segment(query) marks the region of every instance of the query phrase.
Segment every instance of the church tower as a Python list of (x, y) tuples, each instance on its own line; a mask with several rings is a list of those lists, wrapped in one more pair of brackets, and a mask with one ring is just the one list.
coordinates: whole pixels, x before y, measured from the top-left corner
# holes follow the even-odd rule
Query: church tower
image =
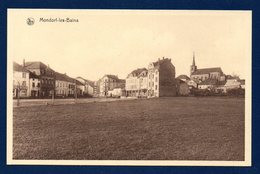
[(195, 55), (193, 51), (193, 60), (192, 64), (190, 68), (190, 75), (191, 75), (197, 70), (197, 66), (195, 64)]

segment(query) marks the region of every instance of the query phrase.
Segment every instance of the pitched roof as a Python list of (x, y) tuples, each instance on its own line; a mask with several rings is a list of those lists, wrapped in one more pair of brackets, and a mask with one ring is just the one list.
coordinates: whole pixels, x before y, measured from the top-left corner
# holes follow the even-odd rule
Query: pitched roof
[(123, 79), (119, 79), (118, 76), (114, 75), (107, 75), (109, 74), (105, 75), (102, 77), (106, 77), (106, 76), (111, 79), (115, 80), (117, 82), (121, 83), (125, 83), (125, 80)]
[(39, 79), (37, 78), (41, 77), (37, 75), (33, 72), (30, 72), (29, 74), (29, 78)]
[(25, 67), (30, 70), (31, 69), (47, 69), (47, 68), (53, 71), (55, 70), (53, 70), (49, 67), (43, 63), (39, 61), (27, 61), (29, 62), (25, 62)]
[(190, 78), (186, 75), (180, 75), (176, 78), (179, 79), (183, 79), (190, 80)]
[(84, 86), (84, 84), (77, 80), (76, 81), (76, 85), (79, 85)]
[(39, 61), (30, 61), (32, 62), (28, 61), (30, 62), (25, 62), (25, 67), (27, 67), (29, 69), (34, 69), (43, 68), (47, 68), (47, 65), (46, 65)]
[(66, 75), (61, 73), (55, 72), (55, 79), (58, 80), (64, 81), (68, 81), (69, 79), (68, 80), (66, 76), (64, 76)]
[(178, 78), (174, 79), (176, 80), (177, 84), (186, 83), (186, 82)]
[(241, 85), (245, 85), (245, 79), (243, 79), (239, 80), (239, 81)]
[(13, 62), (13, 69), (14, 71), (23, 72), (28, 72), (29, 74), (29, 72), (26, 68), (21, 65), (17, 64), (19, 63)]
[(198, 69), (194, 72), (191, 74), (193, 75), (208, 74), (214, 72), (216, 72), (223, 73), (220, 67), (213, 67), (215, 68), (210, 68)]
[(106, 75), (108, 78), (115, 79), (115, 80), (119, 79), (118, 76), (114, 75), (106, 74), (105, 76), (104, 74), (104, 78)]
[(65, 81), (73, 83), (75, 83), (75, 79), (72, 78), (65, 74), (59, 73), (60, 72), (55, 72), (55, 78), (56, 80)]
[(131, 75), (135, 77), (140, 75), (143, 71), (149, 71), (145, 68), (140, 68), (133, 70), (130, 74), (129, 73), (127, 77), (129, 77)]
[(76, 77), (83, 80), (84, 81), (86, 81), (84, 82), (88, 84), (92, 87), (94, 87), (94, 82), (90, 80), (85, 79), (81, 77)]
[(211, 78), (207, 79), (206, 80), (199, 83), (199, 85), (217, 85), (218, 82), (217, 79), (209, 79)]

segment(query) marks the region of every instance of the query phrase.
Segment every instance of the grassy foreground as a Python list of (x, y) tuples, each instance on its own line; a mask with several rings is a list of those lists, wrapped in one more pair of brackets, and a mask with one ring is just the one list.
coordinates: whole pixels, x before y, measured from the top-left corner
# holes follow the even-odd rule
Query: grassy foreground
[(13, 153), (13, 159), (68, 159), (105, 160), (244, 160), (244, 117), (245, 113), (244, 108), (245, 102), (243, 98), (213, 98), (178, 97), (174, 98), (166, 98), (108, 102), (64, 105), (52, 106), (41, 106), (14, 108)]

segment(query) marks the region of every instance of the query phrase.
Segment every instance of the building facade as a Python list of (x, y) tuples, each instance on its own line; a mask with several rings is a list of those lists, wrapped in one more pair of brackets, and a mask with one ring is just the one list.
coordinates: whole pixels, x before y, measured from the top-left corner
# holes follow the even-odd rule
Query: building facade
[(55, 79), (54, 70), (53, 70), (46, 65), (41, 62), (25, 62), (25, 68), (39, 77), (40, 83), (41, 84), (39, 92), (39, 97), (51, 97), (53, 93), (54, 95), (55, 89)]
[(13, 96), (14, 98), (23, 97), (29, 97), (30, 95), (30, 88), (29, 90), (30, 83), (29, 76), (30, 72), (24, 66), (17, 64), (19, 63), (13, 62)]
[(148, 81), (147, 80), (148, 70), (145, 68), (140, 68), (133, 71), (129, 74), (128, 75), (126, 79), (126, 83), (125, 88), (126, 92), (126, 96), (132, 96), (136, 97), (141, 96), (146, 96), (147, 94), (147, 85)]
[(102, 97), (108, 96), (108, 91), (110, 91), (114, 89), (115, 88), (122, 88), (120, 87), (125, 86), (125, 80), (121, 79), (118, 78), (118, 76), (112, 75), (104, 75), (99, 81), (99, 96)]
[(75, 93), (75, 89), (76, 84), (75, 79), (74, 79), (70, 77), (65, 74), (60, 74), (62, 73), (55, 72), (55, 96), (60, 97), (73, 97)]
[(176, 89), (175, 72), (175, 68), (173, 64), (171, 63), (171, 59), (162, 57), (164, 58), (163, 59), (159, 59), (157, 60), (159, 61), (150, 63), (148, 67), (148, 97), (157, 97), (172, 96), (176, 96)]
[(193, 60), (192, 64), (190, 68), (190, 78), (195, 81), (200, 82), (204, 81), (208, 79), (215, 79), (219, 81), (225, 81), (225, 76), (220, 67), (208, 68), (198, 69), (195, 63), (195, 57), (193, 54)]
[(29, 78), (29, 83), (30, 97), (33, 98), (39, 98), (40, 94), (41, 81), (40, 80), (39, 76), (38, 76), (35, 74), (31, 72), (30, 71)]
[(75, 79), (79, 81), (84, 85), (83, 94), (84, 95), (93, 96), (94, 94), (94, 82), (91, 81), (83, 78), (82, 77), (78, 77)]

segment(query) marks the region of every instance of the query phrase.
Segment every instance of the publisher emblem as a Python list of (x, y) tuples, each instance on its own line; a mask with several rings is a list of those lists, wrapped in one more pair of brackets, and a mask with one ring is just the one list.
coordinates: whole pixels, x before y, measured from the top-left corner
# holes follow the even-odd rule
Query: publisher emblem
[(34, 18), (30, 18), (32, 17), (28, 18), (26, 22), (27, 22), (28, 25), (33, 25), (35, 22)]

